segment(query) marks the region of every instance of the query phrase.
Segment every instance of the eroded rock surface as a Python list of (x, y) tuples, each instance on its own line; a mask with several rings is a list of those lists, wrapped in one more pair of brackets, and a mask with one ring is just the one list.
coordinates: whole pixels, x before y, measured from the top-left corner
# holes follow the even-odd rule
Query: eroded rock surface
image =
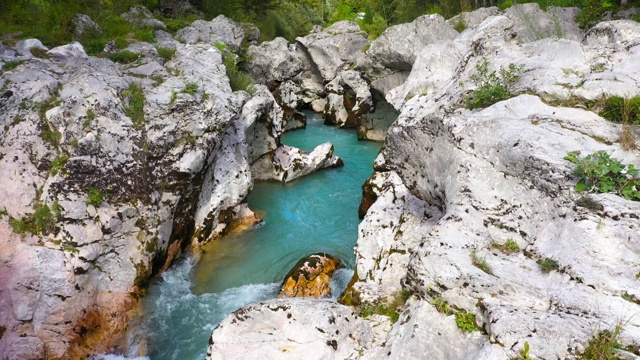
[(359, 353), (373, 342), (373, 333), (370, 325), (349, 308), (328, 300), (308, 299), (277, 299), (244, 307), (236, 311), (220, 323), (213, 333), (207, 353), (207, 359), (240, 359), (255, 358), (278, 359), (344, 359), (357, 357)]
[(343, 267), (342, 262), (336, 257), (323, 253), (308, 256), (298, 261), (285, 277), (281, 289), (279, 297), (304, 297), (317, 298), (331, 296), (330, 282), (335, 271)]

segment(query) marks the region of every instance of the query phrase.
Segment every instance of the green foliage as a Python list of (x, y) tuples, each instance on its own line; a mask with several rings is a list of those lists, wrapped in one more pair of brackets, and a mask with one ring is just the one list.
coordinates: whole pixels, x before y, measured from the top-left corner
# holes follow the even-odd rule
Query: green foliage
[(176, 102), (177, 97), (177, 93), (176, 91), (172, 91), (172, 92), (169, 104), (170, 105), (174, 104), (175, 100)]
[(37, 47), (34, 47), (30, 49), (30, 53), (34, 56), (38, 58), (45, 59), (49, 59), (50, 56), (48, 55), (47, 50)]
[(129, 64), (139, 60), (140, 59), (140, 55), (127, 50), (123, 50), (110, 54), (107, 55), (107, 58), (114, 62), (122, 64)]
[(140, 85), (134, 82), (132, 82), (127, 90), (122, 93), (123, 97), (128, 100), (128, 104), (124, 106), (125, 113), (132, 121), (135, 129), (141, 129), (144, 124), (145, 119), (144, 110), (145, 95)]
[(483, 271), (488, 274), (493, 275), (493, 273), (491, 268), (486, 261), (486, 260), (487, 259), (478, 257), (476, 252), (474, 249), (471, 254), (472, 264)]
[(470, 78), (478, 88), (472, 92), (472, 97), (466, 99), (468, 108), (473, 109), (487, 107), (496, 103), (507, 99), (512, 96), (510, 89), (514, 83), (518, 80), (524, 69), (523, 65), (516, 66), (512, 62), (506, 69), (502, 68), (497, 72), (493, 72), (489, 73), (489, 63), (486, 59), (477, 65), (476, 73)]
[(24, 61), (7, 61), (2, 67), (2, 72), (11, 71), (17, 68), (20, 64), (24, 63)]
[(579, 178), (578, 182), (575, 186), (576, 191), (580, 192), (582, 191), (606, 193), (610, 192), (618, 194), (628, 200), (640, 201), (640, 178), (638, 177), (639, 171), (631, 164), (627, 165), (623, 164), (615, 158), (611, 158), (609, 154), (601, 150), (582, 158), (579, 157), (580, 152), (572, 152), (568, 153), (565, 159), (575, 164), (574, 174)]
[(400, 291), (395, 293), (392, 301), (388, 305), (383, 303), (379, 303), (375, 305), (368, 304), (362, 305), (358, 308), (359, 315), (366, 318), (374, 314), (382, 315), (390, 317), (392, 323), (396, 323), (399, 318), (399, 314), (398, 311), (402, 308), (411, 295), (411, 293), (405, 290)]
[(602, 204), (590, 196), (586, 195), (588, 196), (583, 196), (577, 200), (576, 201), (576, 205), (594, 211), (602, 211), (604, 208)]
[(523, 360), (533, 360), (531, 356), (529, 356), (530, 346), (528, 342), (525, 342), (523, 347), (524, 348), (520, 350), (520, 359)]
[(435, 306), (436, 310), (447, 315), (451, 314), (451, 310), (449, 306), (447, 301), (441, 296), (438, 296), (431, 301), (431, 304)]
[(545, 258), (543, 259), (538, 261), (538, 264), (540, 268), (543, 273), (548, 273), (552, 271), (557, 270), (559, 269), (559, 265), (558, 262), (553, 259), (549, 258)]
[(96, 188), (92, 187), (91, 186), (88, 190), (88, 198), (87, 202), (89, 205), (93, 205), (95, 207), (99, 207), (108, 197), (108, 193)]
[(503, 244), (495, 243), (495, 241), (492, 245), (494, 247), (507, 254), (516, 253), (520, 251), (519, 245), (513, 239), (509, 239)]
[[(238, 56), (226, 49), (226, 47), (222, 47), (221, 51), (224, 63), (231, 88), (234, 91), (243, 90), (249, 92), (251, 95), (254, 91), (254, 83), (250, 74), (242, 70), (238, 66)], [(220, 46), (216, 44), (217, 47)]]
[(176, 51), (175, 49), (169, 49), (161, 47), (156, 47), (156, 51), (157, 50), (160, 57), (166, 61), (170, 61), (173, 57)]
[(617, 96), (607, 98), (604, 102), (604, 107), (600, 114), (601, 116), (610, 121), (617, 123), (635, 124), (640, 125), (640, 95), (629, 99), (627, 99)]
[(34, 235), (41, 234), (45, 235), (53, 232), (57, 220), (61, 216), (59, 204), (58, 205), (57, 201), (53, 203), (51, 208), (45, 204), (37, 204), (35, 207), (35, 211), (33, 214), (22, 219), (18, 219), (10, 218), (9, 221), (10, 225), (15, 233), (21, 234), (30, 233)]
[(598, 330), (590, 340), (588, 345), (580, 355), (580, 360), (614, 360), (619, 358), (616, 354), (616, 350), (622, 347), (618, 339), (621, 330), (621, 326), (616, 326), (613, 332), (608, 330), (600, 331)]
[(67, 162), (69, 158), (69, 156), (65, 154), (59, 154), (51, 163), (51, 167), (50, 171), (51, 175), (56, 175), (59, 171), (63, 169)]
[(189, 95), (194, 95), (197, 93), (198, 89), (198, 88), (197, 84), (189, 82), (187, 82), (181, 92), (182, 93), (191, 94)]
[(475, 318), (474, 314), (469, 312), (465, 310), (461, 310), (455, 313), (455, 320), (457, 325), (463, 332), (467, 332), (471, 333), (471, 332), (479, 330), (475, 324)]
[(576, 22), (583, 27), (590, 27), (594, 25), (601, 20), (603, 13), (607, 11), (613, 10), (616, 8), (616, 4), (612, 1), (592, 0), (582, 0), (582, 10), (576, 18)]

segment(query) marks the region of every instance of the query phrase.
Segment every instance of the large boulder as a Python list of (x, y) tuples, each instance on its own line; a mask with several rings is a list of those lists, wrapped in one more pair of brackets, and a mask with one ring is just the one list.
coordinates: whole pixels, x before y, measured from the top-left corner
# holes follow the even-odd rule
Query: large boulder
[(82, 14), (75, 14), (71, 21), (71, 24), (73, 35), (74, 40), (78, 40), (82, 39), (86, 37), (101, 37), (103, 32), (100, 26), (91, 19), (88, 15)]
[(180, 30), (176, 33), (175, 38), (183, 43), (190, 44), (203, 43), (212, 45), (217, 44), (222, 44), (227, 46), (230, 50), (235, 51), (241, 49), (245, 34), (243, 28), (237, 23), (223, 15), (219, 15), (211, 21), (199, 20), (194, 21), (191, 25)]
[(335, 271), (343, 267), (342, 262), (336, 257), (323, 253), (318, 253), (306, 257), (298, 261), (285, 277), (280, 292), (279, 297), (309, 297), (314, 298), (327, 297), (331, 295), (330, 282)]
[(120, 15), (134, 27), (143, 28), (160, 29), (165, 30), (167, 29), (165, 24), (161, 21), (154, 18), (152, 13), (144, 6), (134, 6), (127, 12)]
[(238, 310), (222, 321), (214, 331), (210, 340), (206, 359), (253, 359), (257, 358), (276, 359), (340, 359), (355, 358), (372, 344), (374, 335), (370, 325), (350, 308), (328, 300), (306, 299), (278, 299), (247, 306)]
[(267, 86), (272, 91), (282, 83), (292, 78), (298, 74), (304, 69), (301, 61), (286, 39), (279, 37), (271, 41), (264, 42), (258, 46), (251, 45), (247, 50), (248, 68), (256, 82)]
[[(210, 45), (177, 45), (175, 55), (164, 69), (153, 73), (164, 80), (127, 76), (122, 67), (108, 60), (87, 56), (79, 43), (48, 50), (49, 59), (26, 58), (20, 65), (0, 75), (4, 87), (0, 101), (0, 177), (4, 191), (0, 192), (0, 207), (5, 215), (0, 216), (0, 279), (4, 285), (0, 291), (0, 326), (3, 330), (0, 343), (3, 355), (10, 359), (53, 358), (84, 358), (88, 354), (108, 350), (127, 329), (127, 313), (152, 276), (169, 265), (182, 249), (192, 243), (199, 244), (227, 231), (235, 222), (252, 216), (244, 201), (252, 185), (242, 124), (238, 121), (241, 104), (229, 85), (220, 52)], [(21, 45), (20, 52), (38, 44), (32, 41)], [(14, 62), (18, 59), (7, 51), (3, 59)]]
[(326, 82), (330, 81), (340, 73), (350, 68), (360, 61), (364, 56), (364, 51), (369, 44), (366, 33), (363, 32), (356, 23), (347, 21), (340, 21), (321, 31), (312, 33), (304, 37), (297, 38), (296, 42), (301, 51), (299, 53), (301, 57), (305, 57), (312, 67), (305, 67), (310, 71), (314, 71), (321, 77), (321, 81)]
[(284, 145), (279, 146), (275, 151), (262, 157), (252, 164), (251, 170), (255, 180), (274, 180), (284, 182), (288, 182), (321, 169), (339, 167), (344, 165), (342, 160), (338, 157), (333, 155), (334, 148), (330, 142), (328, 142), (317, 146), (314, 150), (309, 153), (296, 148)]
[(325, 110), (325, 123), (339, 127), (356, 127), (361, 121), (362, 117), (369, 113), (373, 106), (372, 96), (369, 90), (369, 85), (363, 80), (358, 72), (351, 70), (341, 73), (325, 87), (328, 93), (327, 100), (327, 104)]
[(387, 68), (410, 71), (421, 50), (427, 45), (436, 42), (450, 40), (456, 37), (459, 34), (439, 15), (425, 15), (416, 19), (411, 23), (396, 25), (388, 28), (373, 42), (367, 52), (368, 57), (370, 58), (374, 65), (380, 65)]

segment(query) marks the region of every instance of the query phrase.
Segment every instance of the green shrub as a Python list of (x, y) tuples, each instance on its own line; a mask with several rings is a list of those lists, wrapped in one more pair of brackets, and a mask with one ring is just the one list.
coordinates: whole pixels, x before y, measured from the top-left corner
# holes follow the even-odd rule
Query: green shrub
[(475, 250), (473, 250), (471, 254), (472, 264), (476, 267), (488, 274), (493, 275), (492, 269), (491, 268), (486, 261), (486, 260), (487, 259), (478, 257)]
[(87, 202), (89, 205), (93, 205), (95, 207), (99, 207), (108, 197), (108, 193), (107, 193), (96, 188), (90, 187), (88, 190), (88, 198)]
[(494, 241), (493, 246), (494, 247), (498, 249), (504, 253), (508, 254), (512, 253), (516, 253), (520, 251), (519, 245), (513, 239), (509, 239), (503, 244), (495, 243)]
[(447, 301), (441, 296), (438, 296), (431, 301), (431, 304), (435, 306), (436, 310), (447, 315), (451, 314), (451, 310), (449, 306)]
[(484, 108), (512, 97), (510, 89), (514, 83), (518, 80), (524, 69), (523, 65), (516, 66), (514, 63), (509, 64), (508, 68), (502, 68), (497, 72), (493, 72), (489, 73), (489, 63), (486, 59), (476, 66), (476, 73), (470, 78), (478, 88), (472, 92), (472, 96), (466, 99), (468, 109)]
[(118, 52), (110, 54), (107, 55), (107, 58), (114, 62), (124, 64), (129, 64), (134, 62), (140, 59), (140, 55), (127, 50), (123, 50)]
[(145, 95), (140, 85), (132, 81), (128, 90), (127, 90), (122, 93), (123, 97), (127, 99), (128, 104), (124, 106), (125, 113), (132, 121), (135, 129), (141, 129), (144, 124), (145, 119), (144, 110)]
[(578, 182), (575, 186), (576, 191), (580, 192), (582, 191), (606, 193), (612, 192), (617, 194), (628, 200), (640, 201), (640, 178), (638, 178), (638, 170), (631, 164), (625, 165), (615, 158), (611, 158), (609, 154), (601, 150), (582, 158), (579, 157), (580, 152), (572, 152), (568, 153), (565, 159), (575, 164), (574, 174), (578, 177)]
[(467, 332), (471, 333), (471, 332), (479, 330), (475, 324), (475, 318), (474, 314), (469, 312), (465, 310), (461, 310), (455, 313), (455, 320), (457, 325), (463, 332)]
[(226, 49), (224, 45), (220, 47), (218, 43), (216, 45), (221, 51), (227, 75), (229, 79), (229, 83), (232, 90), (235, 91), (243, 90), (253, 94), (254, 83), (250, 74), (241, 70), (238, 66), (238, 59), (236, 55)]
[(51, 163), (51, 167), (50, 171), (51, 175), (56, 175), (59, 171), (63, 169), (67, 162), (69, 158), (69, 156), (65, 154), (59, 154)]
[(635, 97), (628, 99), (622, 97), (614, 96), (606, 99), (604, 102), (604, 107), (600, 114), (601, 116), (610, 121), (617, 123), (623, 123), (636, 124), (640, 125), (640, 97)]
[(194, 95), (197, 93), (198, 89), (198, 88), (197, 84), (189, 82), (187, 82), (181, 93), (185, 93), (187, 94)]
[(45, 59), (49, 59), (50, 57), (47, 51), (41, 48), (37, 47), (34, 47), (30, 49), (30, 53), (34, 56), (38, 58)]
[(548, 273), (552, 271), (557, 270), (559, 269), (559, 265), (558, 262), (553, 259), (549, 258), (545, 258), (545, 259), (540, 260), (539, 259), (538, 264), (540, 268), (543, 273)]
[(170, 61), (173, 57), (175, 54), (176, 50), (174, 49), (169, 49), (161, 47), (156, 47), (156, 51), (157, 50), (160, 57), (166, 61)]
[(395, 293), (393, 299), (389, 305), (381, 303), (374, 305), (369, 304), (361, 305), (358, 309), (359, 315), (366, 318), (374, 314), (382, 315), (390, 317), (391, 322), (394, 323), (399, 319), (399, 315), (398, 311), (402, 308), (408, 299), (411, 295), (411, 293), (405, 290), (402, 290)]
[(619, 359), (615, 351), (623, 346), (617, 341), (621, 330), (620, 326), (616, 326), (613, 332), (607, 330), (601, 331), (598, 330), (590, 340), (588, 345), (580, 355), (580, 359), (585, 360), (615, 360)]
[(10, 218), (9, 221), (10, 225), (15, 233), (23, 234), (28, 232), (35, 235), (38, 234), (48, 234), (53, 232), (57, 219), (61, 217), (59, 203), (58, 205), (57, 201), (53, 203), (51, 208), (45, 204), (37, 204), (35, 207), (35, 211), (33, 214), (22, 219), (18, 219)]

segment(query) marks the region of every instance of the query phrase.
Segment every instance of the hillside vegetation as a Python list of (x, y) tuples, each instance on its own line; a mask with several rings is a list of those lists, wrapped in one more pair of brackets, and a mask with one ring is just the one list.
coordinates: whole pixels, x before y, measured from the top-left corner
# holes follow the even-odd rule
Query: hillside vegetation
[[(279, 36), (292, 40), (296, 37), (307, 34), (314, 24), (325, 26), (340, 20), (354, 20), (374, 39), (390, 26), (411, 21), (424, 14), (437, 13), (449, 18), (463, 11), (471, 11), (480, 7), (497, 6), (504, 9), (520, 1), (512, 0), (345, 0), (190, 0), (190, 4), (199, 11), (187, 13), (180, 11), (185, 0), (5, 0), (0, 3), (0, 38), (6, 43), (23, 38), (38, 38), (47, 46), (64, 44), (73, 40), (71, 22), (75, 13), (87, 14), (103, 28), (103, 35), (88, 39), (79, 39), (90, 53), (100, 51), (109, 39), (117, 39), (121, 45), (136, 40), (153, 41), (153, 31), (132, 30), (129, 25), (120, 15), (136, 5), (142, 5), (154, 12), (156, 18), (165, 22), (169, 31), (174, 32), (190, 23), (200, 15), (209, 20), (218, 15), (223, 14), (237, 21), (256, 23), (262, 33), (262, 40), (269, 40)], [(640, 5), (640, 0), (603, 1), (591, 0), (537, 0), (543, 9), (552, 6), (575, 6), (583, 10), (578, 20), (583, 26), (589, 26), (598, 21), (605, 12)]]

